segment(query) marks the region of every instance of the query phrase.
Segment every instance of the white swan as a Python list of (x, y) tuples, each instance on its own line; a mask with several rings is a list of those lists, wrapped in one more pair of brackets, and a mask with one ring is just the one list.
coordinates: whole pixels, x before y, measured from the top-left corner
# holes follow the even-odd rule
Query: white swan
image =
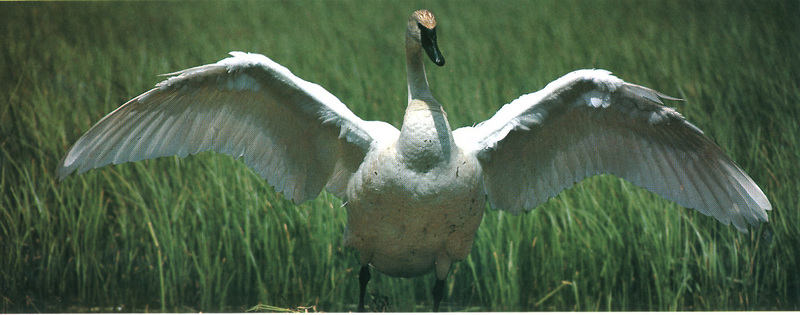
[(711, 140), (674, 110), (661, 105), (664, 95), (647, 88), (622, 81), (603, 70), (580, 70), (568, 74), (537, 92), (525, 95), (502, 107), (492, 118), (475, 126), (459, 128), (452, 133), (443, 107), (431, 96), (423, 63), (425, 53), (437, 66), (445, 63), (437, 47), (434, 16), (427, 10), (414, 11), (407, 24), (406, 49), (409, 102), (401, 130), (381, 121), (363, 121), (324, 88), (294, 76), (290, 71), (262, 55), (237, 52), (217, 63), (183, 70), (105, 116), (71, 147), (57, 169), (59, 178), (106, 165), (173, 155), (184, 156), (210, 150), (239, 157), (288, 198), (298, 203), (317, 197), (323, 188), (345, 201), (348, 213), (345, 244), (359, 252), (362, 266), (359, 310), (363, 310), (365, 288), (369, 278), (368, 264), (390, 276), (412, 277), (435, 270), (437, 280), (434, 289), (434, 310), (438, 309), (451, 263), (466, 258), (481, 220), (487, 199), (493, 207), (514, 212), (533, 209), (564, 189), (589, 176), (602, 173), (615, 174), (664, 197), (746, 231), (748, 225), (766, 221), (771, 205), (759, 187)]

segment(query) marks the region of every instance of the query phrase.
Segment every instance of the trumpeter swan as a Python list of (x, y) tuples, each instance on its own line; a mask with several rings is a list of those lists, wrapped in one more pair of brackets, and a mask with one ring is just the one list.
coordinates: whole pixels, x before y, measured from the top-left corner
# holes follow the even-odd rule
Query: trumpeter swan
[(348, 214), (344, 242), (359, 253), (361, 266), (359, 310), (363, 310), (365, 289), (370, 276), (368, 265), (389, 276), (412, 277), (435, 271), (434, 310), (438, 310), (443, 294), (444, 281), (453, 262), (467, 257), (488, 200), (492, 207), (514, 212), (533, 209), (564, 189), (592, 174), (612, 173), (689, 208), (693, 208), (726, 224), (731, 222), (741, 231), (768, 220), (766, 211), (772, 207), (759, 186), (714, 143), (676, 111), (662, 105), (663, 93), (625, 82), (603, 70), (580, 70), (567, 74), (537, 92), (525, 95), (502, 107), (493, 117), (475, 126), (451, 130), (445, 112), (429, 91), (423, 60), (426, 54), (439, 67), (445, 62), (436, 44), (436, 22), (429, 10), (414, 11), (408, 21), (405, 39), (408, 92), (408, 103), (401, 130), (381, 121), (363, 121), (324, 88), (294, 76), (290, 71), (262, 55), (237, 52), (219, 62), (177, 72), (151, 90), (125, 103), (98, 122), (70, 148), (57, 169), (59, 178), (106, 165), (173, 155), (184, 156), (210, 150), (240, 158), (283, 194), (298, 204), (316, 197), (324, 188), (345, 202)]

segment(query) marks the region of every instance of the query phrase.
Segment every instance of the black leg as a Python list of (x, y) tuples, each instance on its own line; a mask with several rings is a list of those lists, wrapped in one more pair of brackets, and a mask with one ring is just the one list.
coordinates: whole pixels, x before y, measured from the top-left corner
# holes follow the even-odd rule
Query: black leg
[(441, 280), (437, 279), (434, 286), (432, 291), (434, 300), (434, 305), (433, 312), (438, 312), (440, 303), (443, 298), (444, 294), (444, 288), (445, 280)]
[(360, 295), (358, 308), (358, 312), (365, 312), (364, 302), (365, 298), (366, 288), (367, 284), (369, 281), (371, 276), (367, 264), (361, 267), (359, 276), (360, 290)]

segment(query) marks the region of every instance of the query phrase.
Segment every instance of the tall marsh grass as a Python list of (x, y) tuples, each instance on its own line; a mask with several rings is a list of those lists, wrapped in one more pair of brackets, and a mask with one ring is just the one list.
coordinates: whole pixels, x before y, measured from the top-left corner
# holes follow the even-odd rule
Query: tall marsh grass
[[(488, 118), (502, 105), (577, 68), (605, 68), (625, 79), (686, 100), (670, 103), (714, 139), (760, 184), (774, 206), (769, 223), (744, 234), (612, 176), (599, 176), (580, 182), (530, 213), (518, 216), (488, 210), (469, 257), (454, 266), (447, 283), (443, 310), (533, 311), (610, 310), (800, 310), (800, 223), (798, 214), (800, 143), (800, 45), (797, 1), (652, 1), (377, 2), (257, 1), (251, 2), (1, 3), (0, 8), (0, 229), (0, 312), (124, 311), (244, 311), (261, 304), (277, 308), (312, 306), (324, 311), (353, 311), (357, 302), (357, 256), (340, 242), (346, 214), (337, 199), (323, 192), (318, 198), (298, 206), (286, 200), (240, 161), (208, 152), (180, 160), (173, 157), (106, 167), (58, 182), (53, 172), (69, 146), (104, 115), (161, 80), (156, 75), (217, 61), (233, 49), (262, 53), (291, 69), (298, 76), (326, 87), (362, 118), (400, 124), (406, 96), (402, 35), (407, 16), (416, 8), (431, 8), (440, 23), (439, 41), (448, 65), (428, 71), (435, 96), (446, 106), (452, 126), (470, 125)], [(369, 287), (373, 310), (430, 311), (433, 276), (399, 280), (375, 273)]]

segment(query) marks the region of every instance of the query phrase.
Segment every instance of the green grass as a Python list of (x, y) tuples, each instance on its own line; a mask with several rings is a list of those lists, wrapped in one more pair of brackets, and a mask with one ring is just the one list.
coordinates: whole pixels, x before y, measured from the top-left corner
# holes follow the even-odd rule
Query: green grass
[[(160, 74), (221, 60), (231, 49), (261, 53), (290, 68), (298, 76), (326, 87), (362, 118), (400, 124), (406, 96), (402, 35), (408, 14), (422, 6), (434, 11), (440, 26), (439, 42), (448, 65), (428, 71), (435, 96), (444, 104), (454, 128), (488, 119), (500, 106), (577, 68), (605, 68), (624, 79), (687, 100), (669, 103), (719, 143), (760, 185), (774, 206), (768, 223), (746, 235), (612, 176), (591, 177), (523, 216), (488, 210), (468, 259), (454, 265), (447, 283), (443, 310), (539, 311), (604, 310), (800, 310), (800, 215), (798, 210), (800, 145), (800, 45), (797, 1), (574, 1), (534, 2), (406, 2), (304, 1), (266, 2), (0, 3), (0, 236), (0, 312), (125, 311), (242, 311), (250, 309), (290, 309), (313, 305), (320, 311), (354, 311), (357, 300), (357, 256), (340, 242), (346, 214), (339, 201), (325, 193), (299, 207), (284, 199), (241, 162), (211, 152), (183, 159), (172, 157), (103, 168), (57, 182), (55, 168), (68, 147), (105, 114), (154, 85)], [(369, 289), (380, 303), (395, 311), (430, 311), (433, 275), (412, 279), (397, 279), (374, 273)]]

